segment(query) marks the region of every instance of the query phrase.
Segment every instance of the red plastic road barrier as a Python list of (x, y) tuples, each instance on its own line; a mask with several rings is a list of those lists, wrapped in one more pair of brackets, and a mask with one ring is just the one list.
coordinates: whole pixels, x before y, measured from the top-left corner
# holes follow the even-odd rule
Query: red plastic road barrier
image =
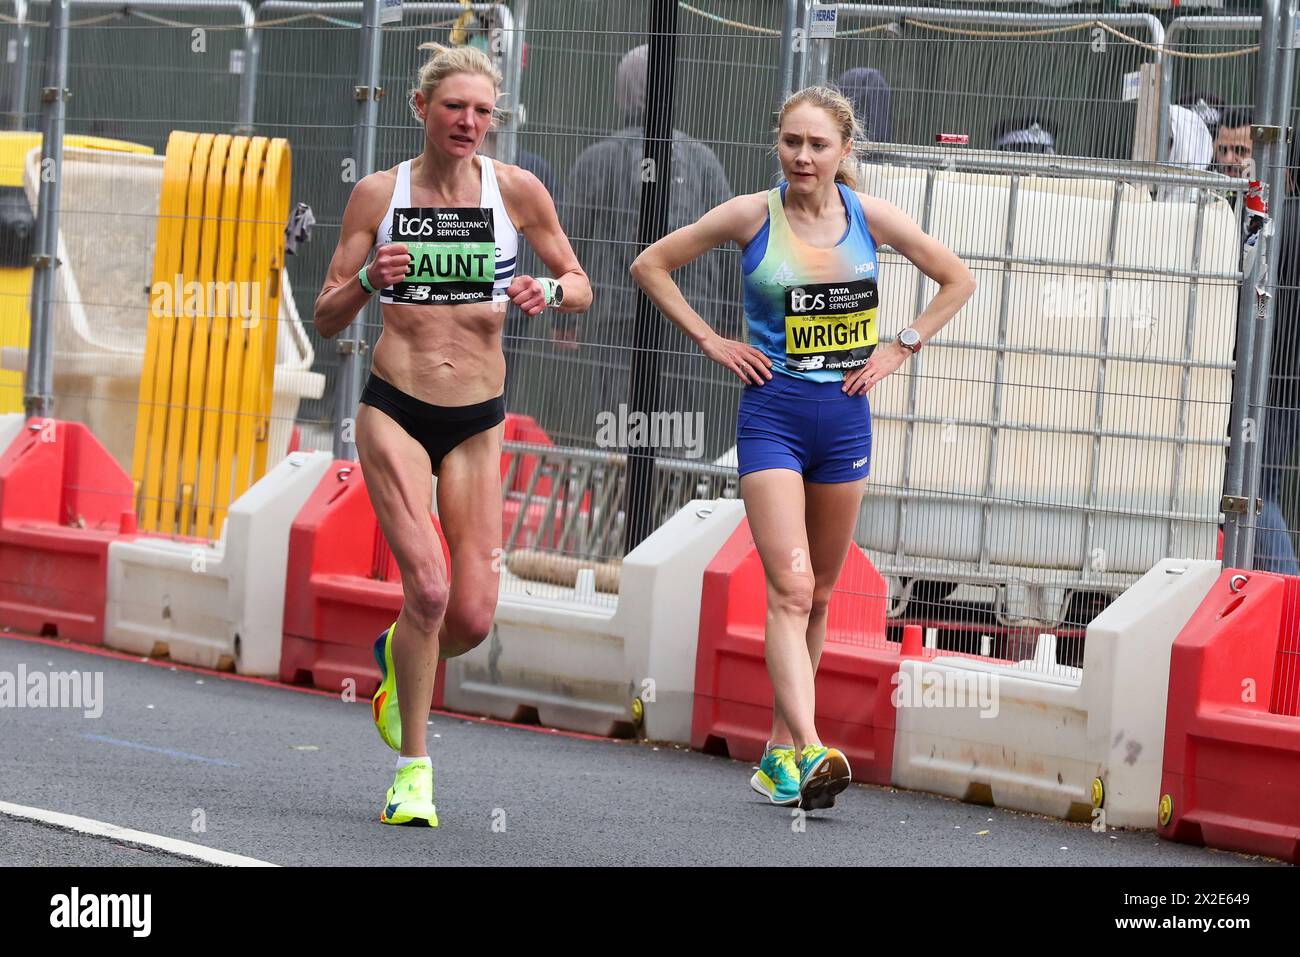
[(33, 418), (0, 456), (0, 623), (21, 631), (102, 645), (107, 587), (107, 552), (109, 542), (120, 536), (119, 528), (133, 529), (133, 482), (87, 428), (80, 423)]
[[(359, 701), (371, 697), (381, 681), (373, 650), (375, 638), (397, 618), (403, 604), (399, 571), (379, 528), (358, 463), (336, 459), (295, 520), (290, 530), (280, 680), (340, 692), (351, 678)], [(442, 707), (444, 668), (439, 665), (431, 706)], [(442, 541), (444, 559), (451, 565), (446, 543)], [(441, 529), (431, 513), (430, 519), (442, 539)]]
[[(742, 760), (758, 761), (771, 730), (773, 694), (765, 662), (766, 587), (762, 566), (745, 519), (706, 567), (703, 582), (691, 746), (712, 753), (725, 753)], [(816, 726), (824, 741), (841, 749), (848, 758), (856, 780), (885, 784), (890, 782), (896, 721), (892, 679), (901, 661), (899, 645), (885, 640), (886, 584), (857, 545), (851, 546), (831, 600), (828, 613), (828, 636), (816, 679)]]
[(1300, 864), (1300, 718), (1272, 712), (1283, 626), (1293, 630), (1300, 599), (1300, 580), (1265, 573), (1225, 570), (1174, 642), (1171, 659), (1159, 833), (1174, 840), (1280, 857)]

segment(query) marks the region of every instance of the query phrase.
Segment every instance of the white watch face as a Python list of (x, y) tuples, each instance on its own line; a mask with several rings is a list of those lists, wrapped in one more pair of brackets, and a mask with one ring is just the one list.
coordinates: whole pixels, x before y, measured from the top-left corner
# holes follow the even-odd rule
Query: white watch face
[(899, 333), (899, 341), (905, 346), (912, 349), (919, 344), (920, 340), (919, 333), (912, 329), (905, 329)]

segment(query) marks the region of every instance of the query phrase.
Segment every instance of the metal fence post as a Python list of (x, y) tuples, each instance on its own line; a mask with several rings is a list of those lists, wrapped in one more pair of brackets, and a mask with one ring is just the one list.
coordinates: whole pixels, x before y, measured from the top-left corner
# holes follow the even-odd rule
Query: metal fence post
[[(672, 159), (676, 56), (677, 0), (655, 0), (652, 8), (649, 40), (644, 155), (651, 163), (642, 178), (638, 236), (638, 245), (642, 250), (666, 233), (673, 180)], [(660, 335), (663, 319), (645, 292), (638, 288), (636, 318), (629, 381), (629, 412), (652, 413), (658, 402), (661, 358)], [(654, 501), (656, 450), (647, 443), (645, 447), (627, 450), (627, 479), (624, 507), (626, 517), (624, 554), (629, 553), (656, 528)]]
[(795, 43), (795, 32), (799, 25), (799, 0), (785, 0), (785, 10), (781, 38), (782, 46), (778, 81), (780, 85), (779, 102), (783, 102), (795, 89), (794, 69), (795, 65), (794, 47)]
[[(360, 72), (355, 94), (359, 106), (354, 131), (354, 150), (358, 180), (374, 171), (378, 114), (379, 68), (382, 43), (382, 30), (380, 22), (380, 0), (363, 0), (363, 24), (360, 36)], [(362, 390), (362, 355), (366, 348), (365, 327), (367, 322), (380, 321), (379, 305), (373, 297), (340, 337), (338, 349), (340, 355), (339, 374), (335, 384), (336, 412), (336, 428), (333, 445), (335, 458), (352, 460), (356, 458), (355, 442), (348, 438), (344, 423), (355, 416)]]
[(793, 90), (803, 89), (808, 83), (809, 64), (812, 53), (809, 36), (812, 13), (812, 4), (815, 0), (802, 0), (802, 8), (800, 13), (801, 47), (796, 63)]
[(52, 307), (55, 271), (58, 266), (59, 211), (63, 160), (63, 142), (66, 108), (69, 35), (69, 0), (51, 0), (49, 16), (50, 38), (45, 69), (46, 83), (42, 91), (43, 113), (43, 135), (35, 250), (32, 264), (34, 268), (30, 305), (31, 325), (24, 402), (27, 417), (43, 417), (52, 414), (53, 388), (53, 324)]
[(522, 103), (522, 51), (528, 16), (528, 0), (516, 0), (514, 12), (503, 4), (498, 5), (498, 13), (508, 44), (505, 51), (507, 92), (509, 99), (508, 135), (503, 153), (496, 158), (510, 164), (517, 164), (520, 151), (520, 126)]
[[(1263, 438), (1253, 421), (1254, 373), (1263, 323), (1255, 291), (1267, 278), (1259, 271), (1268, 252), (1266, 236), (1256, 240), (1262, 244), (1249, 275), (1243, 276), (1239, 305), (1239, 318), (1230, 431), (1230, 443), (1223, 497), (1225, 519), (1223, 561), (1225, 567), (1249, 567), (1253, 553), (1253, 531), (1256, 515), (1250, 484), (1252, 449)], [(1260, 53), (1256, 68), (1255, 115), (1271, 119), (1273, 112), (1275, 49), (1275, 29), (1279, 13), (1279, 0), (1262, 0), (1260, 24)], [(1246, 442), (1247, 421), (1251, 421), (1252, 441)], [(1261, 166), (1265, 159), (1262, 151), (1255, 159)]]
[(28, 81), (27, 76), (30, 42), (27, 20), (29, 9), (27, 0), (14, 0), (16, 26), (15, 59), (11, 67), (14, 79), (10, 87), (10, 96), (6, 111), (11, 117), (9, 124), (13, 130), (23, 130), (24, 125)]
[[(795, 54), (796, 32), (799, 28), (799, 12), (800, 0), (786, 0), (784, 16), (780, 41), (782, 45), (778, 78), (778, 96), (773, 116), (773, 126), (781, 106), (796, 88), (794, 72), (796, 68), (796, 58)], [(779, 182), (783, 176), (779, 158), (773, 150), (772, 162), (773, 170), (773, 183)]]
[(242, 71), (240, 80), (237, 134), (254, 135), (256, 91), (260, 61), (260, 34), (256, 22), (256, 14), (251, 6), (244, 11), (245, 23), (245, 45)]
[(1260, 493), (1263, 447), (1267, 426), (1268, 402), (1279, 256), (1282, 247), (1280, 234), (1285, 193), (1286, 132), (1292, 95), (1295, 0), (1267, 0), (1262, 13), (1260, 55), (1257, 72), (1261, 84), (1270, 87), (1263, 118), (1262, 149), (1256, 159), (1257, 177), (1267, 183), (1269, 207), (1272, 213), (1271, 230), (1259, 239), (1265, 272), (1261, 277), (1265, 292), (1259, 304), (1251, 384), (1251, 417), (1254, 423), (1254, 441), (1246, 444), (1245, 494), (1251, 520), (1245, 523), (1242, 556), (1245, 567), (1254, 568), (1255, 541), (1258, 516), (1253, 507)]

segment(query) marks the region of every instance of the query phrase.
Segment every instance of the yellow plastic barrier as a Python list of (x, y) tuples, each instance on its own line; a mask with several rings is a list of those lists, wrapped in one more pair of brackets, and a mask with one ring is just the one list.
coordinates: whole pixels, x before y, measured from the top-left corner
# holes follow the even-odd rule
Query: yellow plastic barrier
[[(0, 266), (0, 349), (6, 346), (26, 348), (29, 341), (32, 270), (29, 265)], [(0, 188), (22, 188), (24, 161), (28, 152), (41, 144), (42, 136), (39, 132), (0, 131)], [(24, 411), (23, 372), (16, 370), (0, 370), (0, 414)], [(97, 149), (120, 152), (152, 154), (154, 149), (145, 145), (98, 137), (70, 134), (64, 137), (64, 147)]]
[(141, 530), (216, 539), (229, 505), (266, 472), (283, 262), (283, 229), (289, 206), (290, 156), (287, 140), (178, 132), (170, 135), (164, 167), (149, 315), (132, 470), (136, 486), (138, 519)]

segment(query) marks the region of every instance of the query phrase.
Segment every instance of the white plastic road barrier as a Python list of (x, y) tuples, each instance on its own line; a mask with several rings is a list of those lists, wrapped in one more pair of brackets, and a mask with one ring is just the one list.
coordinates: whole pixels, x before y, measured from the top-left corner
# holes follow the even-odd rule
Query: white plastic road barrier
[[(65, 208), (77, 213), (62, 218), (57, 250), (62, 267), (56, 271), (52, 320), (54, 324), (54, 389), (59, 398), (58, 417), (86, 425), (127, 473), (131, 472), (139, 388), (146, 338), (164, 156), (65, 147), (61, 186)], [(280, 322), (267, 449), (267, 464), (280, 461), (286, 454), (300, 400), (322, 396), (325, 376), (311, 370), (315, 355), (300, 318), (286, 268), (281, 270)], [(24, 186), (33, 209), (37, 208), (40, 178), (40, 146), (27, 154)], [(7, 347), (0, 349), (0, 368), (22, 371), (27, 365), (27, 348)]]
[(17, 436), (22, 432), (27, 418), (24, 413), (7, 413), (0, 415), (0, 455), (4, 452)]
[(503, 569), (500, 596), (492, 632), (477, 649), (447, 661), (443, 701), (446, 708), (513, 720), (538, 719), (543, 725), (601, 735), (628, 734), (643, 717), (651, 738), (689, 742), (703, 570), (743, 516), (743, 504), (735, 500), (691, 501), (623, 559), (618, 598), (584, 588), (584, 576), (572, 587), (524, 580)]
[(619, 600), (619, 615), (636, 696), (642, 699), (645, 736), (651, 739), (690, 744), (693, 713), (701, 597), (704, 570), (744, 518), (744, 503), (736, 498), (690, 502), (624, 559)]
[(231, 505), (220, 538), (212, 544), (146, 537), (109, 543), (105, 639), (106, 646), (144, 655), (167, 653), (176, 661), (211, 668), (233, 668), (241, 674), (278, 676), (283, 628), (289, 533), (293, 521), (333, 461), (328, 452), (295, 452), (285, 458)]
[[(898, 706), (892, 782), (900, 786), (1074, 820), (1104, 820), (1106, 827), (1155, 827), (1162, 765), (1170, 651), (1174, 640), (1219, 576), (1219, 562), (1163, 559), (1093, 621), (1086, 631), (1083, 669), (1061, 668), (1045, 674), (970, 658), (907, 659), (900, 667), (894, 701)], [(1045, 658), (1054, 642), (1039, 640), (1038, 650)]]

